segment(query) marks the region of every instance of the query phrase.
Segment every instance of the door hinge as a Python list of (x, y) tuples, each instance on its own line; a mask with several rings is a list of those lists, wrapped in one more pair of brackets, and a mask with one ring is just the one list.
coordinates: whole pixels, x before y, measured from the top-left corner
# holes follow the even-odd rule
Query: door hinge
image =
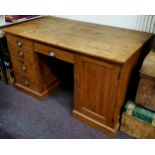
[(112, 125), (114, 122), (114, 117), (112, 117)]
[(119, 71), (118, 75), (118, 79), (120, 79), (121, 73), (121, 71)]
[(75, 80), (75, 85), (77, 88), (80, 84), (80, 81), (79, 80)]

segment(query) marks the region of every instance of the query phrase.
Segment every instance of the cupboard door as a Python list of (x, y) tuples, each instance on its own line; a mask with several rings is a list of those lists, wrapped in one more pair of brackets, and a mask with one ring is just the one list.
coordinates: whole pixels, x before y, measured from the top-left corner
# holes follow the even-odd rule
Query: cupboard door
[(120, 68), (119, 67), (114, 65), (107, 62), (102, 61), (80, 56), (76, 56), (75, 73), (75, 110), (76, 110), (90, 118), (101, 123), (108, 124), (106, 125), (112, 126), (112, 124), (113, 112), (116, 101), (117, 88), (119, 75)]

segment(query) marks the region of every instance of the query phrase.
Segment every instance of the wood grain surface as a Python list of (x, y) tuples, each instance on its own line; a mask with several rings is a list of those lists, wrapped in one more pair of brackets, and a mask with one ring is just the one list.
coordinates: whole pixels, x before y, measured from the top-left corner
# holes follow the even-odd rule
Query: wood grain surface
[(4, 29), (7, 33), (12, 33), (15, 35), (45, 43), (66, 49), (76, 52), (81, 53), (92, 56), (107, 59), (105, 60), (110, 60), (114, 62), (123, 63), (127, 61), (134, 53), (136, 51), (141, 48), (146, 41), (152, 36), (152, 34), (146, 33), (130, 30), (120, 28), (116, 28), (97, 24), (91, 24), (89, 23), (76, 21), (60, 18), (49, 16), (43, 17), (39, 19), (27, 22), (17, 25), (9, 27)]

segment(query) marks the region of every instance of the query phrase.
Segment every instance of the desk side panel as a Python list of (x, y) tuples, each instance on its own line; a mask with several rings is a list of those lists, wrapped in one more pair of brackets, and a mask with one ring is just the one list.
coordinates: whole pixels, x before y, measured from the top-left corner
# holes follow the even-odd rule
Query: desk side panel
[(130, 99), (135, 100), (136, 92), (138, 87), (139, 79), (139, 72), (142, 65), (142, 63), (144, 59), (150, 50), (150, 44), (152, 40), (152, 38), (145, 43), (142, 48), (138, 49), (131, 58), (126, 61), (126, 63), (122, 64), (122, 68), (119, 81), (118, 82), (117, 99), (113, 114), (114, 118), (113, 119), (114, 123), (113, 125), (114, 127), (117, 126), (118, 122), (119, 122), (121, 109), (124, 103), (126, 98)]

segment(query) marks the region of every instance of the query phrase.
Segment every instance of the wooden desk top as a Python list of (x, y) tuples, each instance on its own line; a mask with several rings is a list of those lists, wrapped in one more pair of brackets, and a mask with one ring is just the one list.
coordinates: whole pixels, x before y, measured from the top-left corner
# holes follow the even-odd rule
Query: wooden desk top
[(148, 41), (151, 38), (152, 34), (140, 32), (124, 29), (111, 27), (102, 25), (83, 22), (76, 21), (60, 18), (48, 16), (49, 17), (44, 17), (35, 20), (9, 27), (3, 30), (8, 33), (13, 34), (41, 42), (73, 51), (77, 53), (81, 53), (92, 56), (106, 59), (114, 62), (123, 63), (127, 61), (138, 49), (142, 47), (144, 43)]

